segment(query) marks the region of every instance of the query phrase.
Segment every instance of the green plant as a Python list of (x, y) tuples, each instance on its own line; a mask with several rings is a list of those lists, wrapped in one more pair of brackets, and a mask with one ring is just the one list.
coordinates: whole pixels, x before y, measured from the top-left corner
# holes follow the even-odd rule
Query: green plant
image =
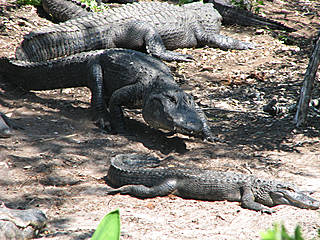
[(83, 3), (88, 7), (94, 12), (101, 12), (105, 10), (106, 9), (108, 8), (104, 5), (100, 5), (100, 6), (98, 5), (96, 0), (81, 0), (79, 1)]
[(262, 0), (254, 0), (250, 2), (249, 2), (246, 0), (231, 0), (232, 5), (240, 9), (244, 10), (248, 10), (252, 11), (252, 10), (257, 14), (259, 14), (260, 13), (261, 5), (264, 5), (264, 1)]
[(113, 211), (104, 216), (104, 217), (99, 224), (91, 239), (92, 240), (119, 240), (120, 238), (120, 216), (119, 209), (117, 209)]
[(296, 228), (294, 234), (294, 236), (289, 236), (289, 235), (283, 224), (279, 225), (280, 224), (274, 224), (273, 229), (269, 229), (265, 232), (261, 233), (262, 240), (304, 240), (302, 236), (301, 229), (299, 225)]
[(260, 13), (261, 5), (265, 5), (264, 4), (263, 0), (256, 0), (254, 4), (253, 2), (253, 8), (255, 13), (258, 14)]
[(189, 3), (194, 2), (194, 0), (179, 0), (179, 3), (177, 4), (181, 5)]
[(17, 2), (16, 0), (17, 4), (24, 5), (29, 5), (40, 6), (41, 4), (41, 0), (17, 0)]

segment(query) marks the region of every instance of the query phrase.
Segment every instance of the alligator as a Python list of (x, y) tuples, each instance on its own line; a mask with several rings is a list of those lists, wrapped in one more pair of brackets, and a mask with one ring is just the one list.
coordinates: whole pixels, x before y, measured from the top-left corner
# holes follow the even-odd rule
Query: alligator
[(7, 138), (13, 135), (12, 129), (16, 129), (19, 127), (13, 123), (5, 114), (0, 112), (0, 138)]
[[(109, 128), (114, 132), (121, 133), (125, 132), (122, 106), (142, 108), (142, 114), (145, 121), (152, 127), (192, 135), (199, 135), (210, 141), (214, 141), (204, 113), (193, 100), (192, 96), (184, 92), (174, 80), (169, 68), (161, 61), (143, 53), (127, 49), (108, 49), (80, 53), (63, 58), (42, 62), (28, 62), (0, 57), (0, 74), (5, 75), (4, 79), (17, 85), (26, 90), (44, 90), (73, 87), (87, 87), (92, 91), (91, 104), (97, 115), (97, 122), (100, 127)], [(108, 113), (106, 105), (109, 107)]]
[[(222, 0), (204, 0), (205, 3), (212, 3), (214, 7), (221, 15), (223, 19), (221, 24), (230, 25), (235, 24), (245, 26), (253, 26), (266, 27), (271, 29), (275, 29), (290, 32), (296, 31), (295, 29), (288, 27), (281, 23), (261, 16), (253, 13), (245, 9), (240, 9), (232, 5), (232, 1)], [(250, 2), (246, 1), (243, 4), (247, 6), (250, 5)]]
[[(232, 5), (233, 2), (225, 0), (204, 0), (204, 3), (212, 3), (214, 8), (219, 12), (222, 17), (222, 23), (227, 25), (234, 24), (246, 26), (254, 26), (269, 27), (267, 28), (282, 30), (290, 32), (295, 31), (293, 28), (288, 27), (281, 23), (255, 14), (248, 10), (251, 6), (251, 2), (247, 1), (242, 4), (249, 7), (246, 9), (240, 9)], [(93, 10), (82, 2), (78, 0), (42, 0), (43, 7), (47, 13), (53, 16), (55, 20), (61, 21), (65, 21), (73, 18), (80, 17), (84, 16), (93, 12)]]
[(69, 0), (64, 1), (60, 0), (59, 1), (51, 0), (42, 0), (42, 6), (46, 13), (50, 15), (56, 20), (64, 22), (72, 18), (87, 16), (91, 14), (92, 10), (85, 4), (79, 1)]
[(47, 220), (46, 216), (41, 210), (35, 209), (30, 209), (24, 210), (7, 208), (3, 202), (0, 202), (0, 239), (31, 239), (35, 237), (42, 231), (46, 224)]
[(297, 189), (294, 185), (271, 180), (264, 180), (258, 177), (231, 172), (226, 172), (198, 169), (174, 168), (176, 167), (159, 168), (160, 159), (141, 154), (119, 154), (111, 159), (111, 164), (106, 177), (107, 182), (111, 187), (116, 188), (108, 191), (108, 194), (112, 195), (117, 193), (129, 195), (140, 198), (149, 198), (173, 194), (183, 198), (213, 201), (220, 201), (224, 200), (241, 202), (241, 207), (249, 209), (269, 213), (273, 212), (271, 207), (281, 204), (285, 204), (301, 208), (310, 209), (319, 209), (320, 202), (310, 197)]
[(225, 36), (219, 34), (220, 30), (222, 17), (213, 7), (211, 3), (204, 4), (200, 2), (197, 2), (181, 6), (158, 2), (143, 2), (139, 3), (128, 4), (122, 7), (111, 9), (100, 14), (93, 14), (86, 16), (72, 19), (62, 23), (46, 27), (25, 35), (23, 41), (16, 51), (16, 58), (20, 60), (37, 61), (42, 61), (55, 58), (62, 56), (71, 55), (79, 52), (112, 47), (128, 48), (136, 50), (145, 50), (154, 56), (167, 61), (191, 61), (191, 56), (170, 51), (178, 48), (195, 47), (202, 47), (206, 45), (212, 47), (218, 47), (222, 49), (249, 49), (254, 48), (253, 44), (241, 41)]
[[(86, 16), (92, 14), (94, 11), (87, 5), (83, 2), (78, 0), (42, 0), (42, 6), (46, 13), (47, 13), (51, 16), (56, 20), (60, 22), (63, 22), (73, 18)], [(108, 0), (102, 2), (107, 2), (109, 3), (113, 2), (122, 4), (123, 3), (130, 3), (137, 2), (137, 0)], [(98, 6), (102, 5), (101, 4), (101, 0), (96, 0)], [(101, 8), (103, 9), (105, 7), (104, 4)]]

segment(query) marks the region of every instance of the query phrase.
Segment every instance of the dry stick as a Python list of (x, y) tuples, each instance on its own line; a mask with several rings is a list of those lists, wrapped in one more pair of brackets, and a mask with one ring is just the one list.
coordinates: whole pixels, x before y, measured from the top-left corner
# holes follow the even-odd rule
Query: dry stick
[(296, 127), (299, 127), (305, 123), (307, 116), (308, 108), (311, 97), (314, 81), (315, 77), (320, 61), (320, 32), (319, 30), (316, 43), (314, 47), (313, 52), (310, 58), (308, 67), (305, 74), (304, 78), (304, 82), (303, 85), (301, 89), (300, 98), (297, 107), (297, 111), (294, 120), (295, 125), (296, 123)]

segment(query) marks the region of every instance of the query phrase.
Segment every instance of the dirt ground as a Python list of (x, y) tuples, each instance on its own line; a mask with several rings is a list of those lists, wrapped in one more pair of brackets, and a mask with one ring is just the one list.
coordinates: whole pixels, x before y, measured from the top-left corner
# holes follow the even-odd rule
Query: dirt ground
[[(260, 233), (276, 222), (283, 222), (291, 234), (298, 223), (306, 239), (317, 239), (317, 231), (320, 227), (320, 211), (300, 209), (285, 205), (274, 207), (275, 213), (268, 215), (241, 208), (238, 203), (225, 201), (213, 202), (186, 200), (173, 196), (142, 200), (127, 196), (107, 196), (106, 192), (108, 188), (103, 179), (107, 173), (110, 158), (120, 153), (146, 153), (164, 159), (164, 164), (239, 172), (294, 183), (304, 190), (315, 191), (311, 196), (320, 200), (320, 129), (319, 116), (310, 115), (307, 126), (296, 130), (292, 122), (293, 116), (271, 117), (262, 112), (262, 107), (274, 97), (282, 104), (294, 103), (297, 99), (312, 48), (312, 42), (320, 22), (320, 3), (316, 1), (300, 0), (284, 1), (276, 0), (272, 2), (266, 1), (260, 13), (299, 30), (290, 34), (257, 28), (233, 26), (223, 27), (222, 33), (241, 40), (253, 42), (257, 46), (256, 50), (240, 51), (225, 51), (209, 48), (178, 50), (193, 55), (196, 60), (190, 63), (168, 63), (182, 88), (191, 93), (207, 114), (213, 133), (226, 143), (207, 143), (199, 139), (177, 134), (169, 137), (162, 132), (150, 128), (143, 122), (140, 111), (126, 111), (127, 122), (130, 133), (126, 136), (111, 135), (98, 129), (91, 120), (90, 91), (85, 88), (44, 91), (25, 93), (9, 87), (0, 81), (0, 110), (25, 129), (16, 131), (11, 139), (0, 139), (0, 200), (5, 202), (9, 207), (22, 209), (36, 207), (44, 211), (49, 219), (48, 227), (39, 239), (88, 239), (104, 215), (113, 209), (120, 208), (122, 231), (120, 239), (260, 239)], [(13, 1), (0, 1), (0, 56), (13, 56), (16, 46), (21, 42), (23, 35), (32, 30), (52, 23), (45, 18), (42, 10), (31, 6), (17, 6)], [(313, 97), (320, 97), (318, 78)]]

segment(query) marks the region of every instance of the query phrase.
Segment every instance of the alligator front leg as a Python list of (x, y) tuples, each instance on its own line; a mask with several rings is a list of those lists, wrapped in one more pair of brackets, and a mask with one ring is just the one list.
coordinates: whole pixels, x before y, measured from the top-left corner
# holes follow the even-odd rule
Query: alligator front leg
[(121, 88), (115, 91), (112, 95), (109, 101), (109, 109), (111, 121), (111, 128), (114, 133), (125, 133), (125, 125), (124, 121), (123, 112), (121, 106), (128, 106), (128, 107), (137, 105), (135, 103), (142, 99), (143, 87), (143, 86), (139, 84), (135, 84), (133, 85), (129, 85)]
[[(153, 56), (166, 61), (181, 61), (186, 62), (194, 60), (191, 55), (183, 54), (176, 52), (168, 50), (166, 48), (159, 33), (157, 31), (153, 26), (146, 22), (140, 21), (133, 21), (123, 25), (119, 31), (123, 34), (116, 37), (116, 46), (126, 48), (130, 45), (129, 47), (134, 49), (138, 47), (138, 46), (142, 47), (142, 45), (146, 46), (146, 51)], [(141, 41), (143, 41), (143, 44), (141, 44)], [(120, 43), (117, 42), (120, 40)]]
[(259, 203), (255, 202), (253, 193), (252, 192), (250, 186), (245, 186), (242, 188), (243, 192), (241, 200), (241, 205), (244, 209), (245, 208), (257, 211), (261, 211), (262, 213), (266, 213), (270, 214), (274, 212), (275, 211)]
[(255, 48), (254, 44), (247, 42), (245, 42), (231, 38), (232, 37), (225, 36), (218, 34), (212, 33), (214, 34), (209, 34), (205, 32), (201, 34), (197, 33), (197, 38), (201, 46), (202, 45), (206, 45), (210, 47), (213, 47), (223, 49), (223, 50), (232, 49), (242, 50), (253, 49)]
[(156, 186), (151, 187), (147, 187), (143, 185), (128, 185), (109, 191), (108, 192), (109, 195), (113, 195), (119, 193), (125, 195), (125, 194), (133, 196), (139, 198), (151, 198), (159, 196), (166, 196), (173, 193), (176, 190), (177, 186), (177, 180), (173, 179), (169, 179), (161, 184)]
[(91, 105), (94, 111), (96, 116), (94, 118), (97, 124), (100, 128), (110, 128), (109, 124), (110, 126), (108, 115), (105, 104), (104, 99), (104, 92), (103, 71), (101, 65), (97, 63), (92, 63), (92, 64), (89, 68), (89, 75), (88, 77), (89, 81), (88, 85), (92, 93), (91, 100)]
[(202, 134), (204, 139), (210, 142), (224, 142), (224, 140), (222, 140), (214, 136), (213, 135), (209, 126), (208, 123), (207, 119), (205, 114), (197, 104), (196, 103), (195, 107), (198, 114), (203, 124), (203, 129)]

